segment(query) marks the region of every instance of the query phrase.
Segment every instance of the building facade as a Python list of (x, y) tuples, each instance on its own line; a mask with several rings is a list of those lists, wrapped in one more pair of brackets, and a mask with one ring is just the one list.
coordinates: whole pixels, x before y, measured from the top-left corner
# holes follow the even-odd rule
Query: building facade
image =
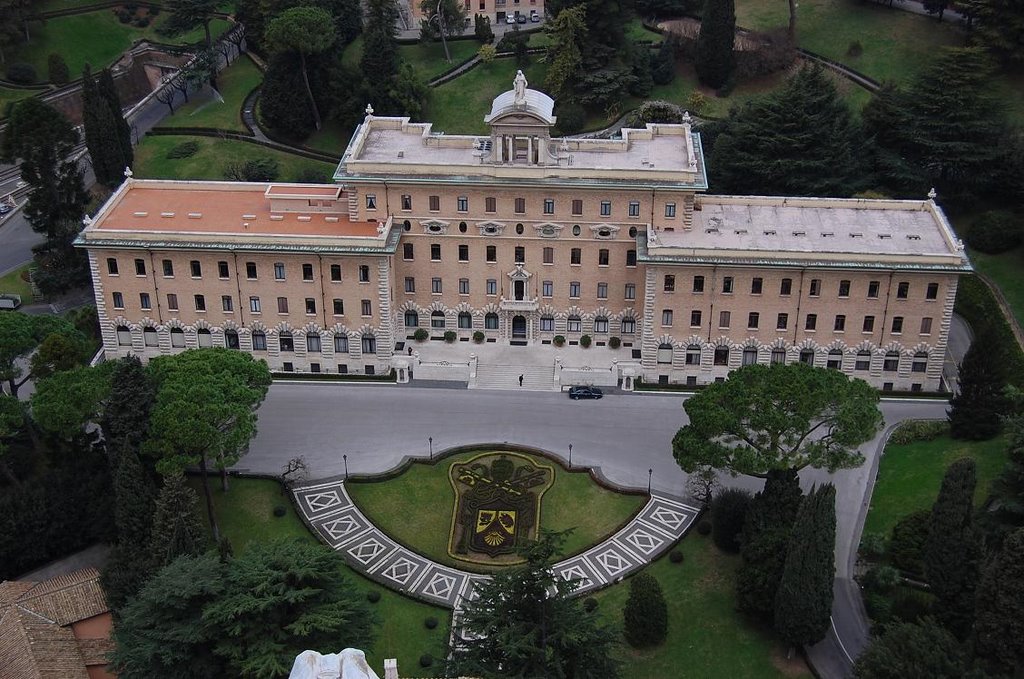
[(798, 361), (842, 370), (885, 390), (928, 391), (939, 389), (958, 275), (971, 269), (965, 253), (933, 199), (915, 201), (709, 196), (700, 139), (688, 123), (623, 130), (621, 140), (552, 139), (553, 101), (529, 88), (520, 73), (513, 89), (494, 99), (488, 137), (434, 134), (429, 123), (369, 115), (357, 129), (335, 173), (336, 186), (127, 180), (89, 224), (78, 241), (88, 252), (107, 354), (153, 356), (195, 346), (229, 346), (265, 357), (275, 371), (378, 373), (396, 366), (395, 346), (423, 327), (436, 339), (451, 331), (469, 355), (476, 341), (526, 346), (593, 341), (597, 348), (621, 344), (621, 356), (647, 381), (697, 385), (715, 381), (742, 364)]
[[(535, 14), (541, 18), (545, 15), (544, 0), (463, 0), (463, 5), (470, 20), (467, 28), (471, 33), (473, 25), (472, 20), (474, 16), (479, 15), (488, 17), (494, 25), (506, 24), (508, 18), (514, 19), (519, 16), (530, 18)], [(403, 15), (410, 18), (408, 28), (417, 28), (424, 15), (421, 6), (420, 0), (408, 0), (401, 9)]]

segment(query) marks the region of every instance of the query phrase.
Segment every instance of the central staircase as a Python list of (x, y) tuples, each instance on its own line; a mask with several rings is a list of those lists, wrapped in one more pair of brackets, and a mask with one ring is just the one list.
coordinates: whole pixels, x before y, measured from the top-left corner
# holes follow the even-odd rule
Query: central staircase
[[(554, 380), (554, 366), (505, 365), (497, 364), (487, 364), (480, 362), (477, 368), (477, 378), (474, 388), (481, 389), (525, 390), (540, 391), (556, 391)], [(518, 378), (523, 375), (523, 384), (520, 388)]]

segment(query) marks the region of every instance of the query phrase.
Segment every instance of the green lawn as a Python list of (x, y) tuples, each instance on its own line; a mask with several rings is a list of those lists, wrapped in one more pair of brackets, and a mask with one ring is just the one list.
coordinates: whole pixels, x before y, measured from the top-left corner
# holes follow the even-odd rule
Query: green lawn
[(336, 121), (329, 120), (324, 122), (320, 130), (313, 133), (305, 140), (304, 145), (327, 153), (336, 154), (339, 158), (347, 147), (355, 128), (351, 126), (343, 126)]
[[(135, 176), (139, 178), (188, 179), (223, 179), (223, 168), (228, 161), (241, 161), (270, 156), (278, 160), (280, 168), (278, 181), (296, 181), (303, 170), (313, 168), (327, 176), (335, 169), (334, 165), (278, 151), (241, 141), (179, 135), (147, 135), (135, 149)], [(191, 157), (182, 159), (168, 159), (166, 155), (170, 149), (190, 139), (200, 143), (200, 150)]]
[[(377, 640), (372, 648), (363, 649), (371, 666), (382, 675), (384, 658), (397, 658), (403, 677), (430, 676), (430, 670), (420, 670), (418, 658), (426, 652), (442, 657), (447, 642), (448, 610), (411, 600), (369, 581), (347, 567), (343, 566), (360, 590), (381, 592), (381, 601), (371, 605), (378, 618)], [(280, 494), (280, 485), (274, 480), (234, 478), (228, 493), (221, 493), (218, 479), (211, 479), (214, 495), (215, 508), (222, 533), (230, 539), (235, 550), (241, 553), (251, 541), (291, 537), (315, 542), (313, 536), (295, 513), (289, 500)], [(432, 616), (441, 622), (435, 630), (425, 629), (424, 620)], [(287, 514), (282, 518), (273, 517), (273, 508), (278, 505), (286, 506)], [(191, 477), (190, 484), (200, 493), (198, 477)], [(317, 649), (323, 652), (336, 652), (341, 649)], [(199, 507), (205, 524), (205, 508)]]
[[(146, 38), (158, 41), (183, 44), (197, 41), (203, 38), (204, 34), (202, 27), (172, 39), (160, 36), (156, 32), (156, 28), (167, 19), (168, 13), (163, 11), (149, 27), (141, 28), (120, 23), (111, 9), (82, 14), (52, 18), (44, 22), (30, 22), (31, 42), (17, 46), (13, 53), (7, 55), (7, 61), (24, 61), (34, 66), (40, 79), (45, 81), (47, 77), (47, 61), (49, 54), (56, 52), (64, 57), (72, 79), (79, 77), (87, 63), (92, 65), (94, 72), (110, 64), (137, 39)], [(218, 19), (211, 22), (211, 34), (216, 36), (228, 27), (228, 21)]]
[[(797, 33), (800, 46), (845, 64), (878, 80), (892, 80), (906, 82), (928, 65), (936, 49), (946, 46), (963, 46), (964, 33), (947, 21), (941, 24), (933, 18), (891, 9), (872, 3), (855, 2), (851, 0), (801, 0), (797, 10)], [(737, 25), (753, 29), (768, 29), (788, 26), (788, 5), (784, 2), (766, 2), (762, 0), (735, 0)], [(855, 57), (847, 54), (853, 42), (860, 42), (863, 52)]]
[(1006, 440), (1001, 437), (988, 441), (979, 442), (957, 441), (944, 436), (934, 440), (903, 445), (888, 445), (880, 462), (877, 478), (863, 532), (888, 536), (893, 526), (902, 518), (915, 511), (931, 508), (936, 498), (944, 474), (948, 465), (960, 457), (970, 457), (976, 460), (978, 484), (974, 504), (979, 505), (987, 495), (992, 481), (1001, 470), (1006, 460)]
[(32, 293), (31, 288), (28, 282), (22, 279), (22, 274), (26, 272), (31, 265), (27, 264), (8, 273), (0, 278), (0, 294), (17, 294), (21, 296), (23, 305), (32, 301)]
[[(492, 101), (499, 93), (511, 89), (517, 67), (514, 59), (502, 58), (479, 66), (455, 79), (433, 89), (430, 102), (424, 116), (425, 120), (432, 121), (434, 132), (444, 131), (449, 134), (484, 134), (488, 131), (483, 119), (489, 112)], [(539, 55), (533, 55), (525, 73), (532, 89), (542, 89), (548, 65), (540, 62)]]
[(1020, 275), (1024, 268), (1024, 248), (1018, 248), (999, 255), (990, 255), (971, 250), (970, 259), (976, 270), (996, 283), (1006, 299), (1018, 323), (1024, 324), (1024, 278)]
[(218, 90), (224, 101), (202, 97), (193, 97), (192, 101), (178, 109), (175, 114), (164, 119), (160, 125), (172, 127), (201, 127), (236, 130), (242, 132), (247, 131), (241, 119), (241, 108), (247, 95), (262, 82), (263, 75), (253, 62), (244, 55), (217, 76)]
[(480, 47), (480, 43), (475, 40), (448, 41), (448, 47), (452, 59), (451, 63), (445, 62), (443, 46), (440, 42), (419, 43), (399, 46), (398, 51), (401, 57), (406, 61), (411, 64), (419, 77), (426, 82), (474, 56)]
[[(638, 651), (623, 643), (619, 654), (628, 676), (689, 678), (728, 677), (732, 679), (761, 679), (812, 676), (799, 658), (785, 660), (786, 649), (767, 630), (754, 626), (735, 610), (734, 575), (740, 559), (736, 556), (728, 555), (716, 549), (710, 539), (692, 534), (679, 543), (678, 549), (686, 556), (682, 564), (674, 564), (664, 556), (646, 569), (659, 581), (668, 604), (669, 622), (668, 637), (662, 645), (653, 649)], [(627, 580), (597, 593), (599, 609), (608, 621), (620, 625), (629, 587)]]
[(9, 105), (38, 93), (40, 91), (34, 90), (25, 90), (5, 88), (0, 87), (0, 118), (6, 117)]
[[(627, 40), (638, 41), (649, 41), (655, 43), (659, 43), (664, 40), (664, 36), (657, 32), (649, 30), (645, 27), (640, 19), (634, 17), (628, 22), (624, 28), (624, 32)], [(529, 43), (529, 47), (545, 47), (549, 45), (551, 41), (544, 30), (540, 30), (530, 34)]]
[[(348, 491), (353, 500), (372, 522), (390, 536), (428, 557), (436, 561), (467, 570), (473, 570), (473, 564), (448, 557), (447, 550), (455, 496), (448, 477), (449, 466), (456, 461), (461, 462), (484, 451), (477, 451), (446, 458), (433, 465), (418, 462), (400, 476), (384, 482), (348, 482)], [(566, 542), (564, 555), (579, 553), (614, 532), (646, 503), (644, 496), (619, 494), (603, 488), (594, 483), (586, 472), (568, 472), (558, 464), (542, 458), (536, 458), (540, 463), (555, 466), (555, 482), (543, 496), (540, 527), (557, 531), (575, 527), (575, 532)]]

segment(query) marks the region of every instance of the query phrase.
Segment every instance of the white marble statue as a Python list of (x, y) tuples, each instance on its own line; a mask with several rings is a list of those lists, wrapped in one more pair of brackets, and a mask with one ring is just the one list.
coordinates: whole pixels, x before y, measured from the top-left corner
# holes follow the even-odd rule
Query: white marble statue
[(315, 651), (307, 650), (297, 656), (289, 675), (289, 679), (379, 679), (378, 675), (370, 668), (366, 661), (364, 651), (348, 648), (337, 654), (321, 654)]
[(526, 103), (526, 91), (528, 83), (522, 71), (517, 69), (517, 73), (513, 83), (514, 93), (514, 104), (519, 105)]

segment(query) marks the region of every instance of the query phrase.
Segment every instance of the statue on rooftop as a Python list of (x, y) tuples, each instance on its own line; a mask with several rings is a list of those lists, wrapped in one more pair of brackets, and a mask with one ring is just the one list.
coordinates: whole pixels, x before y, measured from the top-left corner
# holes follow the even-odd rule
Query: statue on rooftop
[(513, 83), (513, 88), (515, 93), (514, 98), (514, 104), (519, 105), (526, 103), (526, 91), (528, 83), (522, 71), (517, 69), (517, 73)]

